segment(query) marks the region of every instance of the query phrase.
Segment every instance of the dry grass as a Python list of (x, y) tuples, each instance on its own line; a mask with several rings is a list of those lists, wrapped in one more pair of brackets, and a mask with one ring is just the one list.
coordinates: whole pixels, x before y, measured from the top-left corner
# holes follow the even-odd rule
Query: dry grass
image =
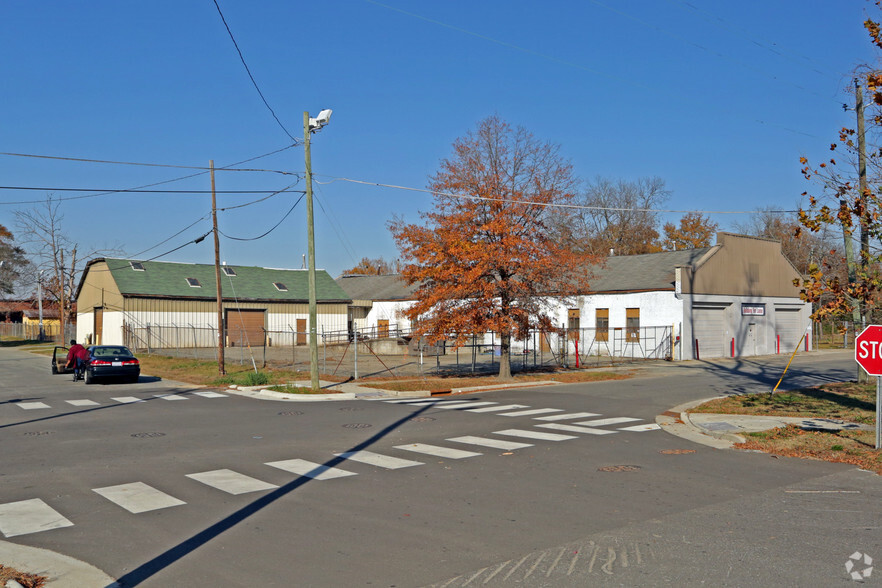
[(8, 580), (14, 580), (26, 588), (40, 588), (44, 587), (48, 577), (21, 572), (13, 568), (0, 564), (0, 586), (5, 586)]
[(689, 410), (689, 412), (779, 416), (834, 418), (858, 423), (869, 424), (875, 423), (875, 386), (871, 384), (859, 384), (855, 382), (845, 382), (778, 393), (771, 395), (765, 393), (733, 396), (714, 400)]
[[(780, 393), (733, 396), (708, 402), (689, 411), (708, 413), (829, 418), (870, 425), (875, 424), (875, 385), (844, 382)], [(747, 441), (735, 446), (742, 449), (759, 450), (770, 454), (853, 464), (864, 469), (882, 474), (882, 451), (875, 449), (875, 431), (854, 430), (833, 432), (807, 431), (794, 425), (763, 432), (745, 434)]]

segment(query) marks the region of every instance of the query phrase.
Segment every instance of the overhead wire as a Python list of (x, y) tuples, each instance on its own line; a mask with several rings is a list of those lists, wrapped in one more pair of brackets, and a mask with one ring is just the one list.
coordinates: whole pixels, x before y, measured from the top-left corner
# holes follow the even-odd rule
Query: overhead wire
[[(581, 210), (622, 211), (669, 213), (732, 214), (752, 214), (757, 211), (739, 210), (735, 211), (707, 210), (698, 210), (690, 209), (684, 210), (624, 207), (605, 207), (573, 204), (555, 203), (543, 203), (525, 200), (478, 196), (466, 194), (447, 192), (442, 192), (426, 189), (339, 177), (322, 175), (321, 177), (329, 177), (333, 179), (329, 182), (320, 182), (314, 179), (316, 183), (327, 185), (337, 181), (417, 192), (431, 194), (435, 196), (442, 196), (483, 201), (498, 202), (555, 208)], [(765, 212), (780, 214), (799, 212), (795, 210), (783, 210), (769, 210)]]
[[(320, 208), (327, 219), (332, 229), (336, 234), (344, 250), (355, 265), (357, 263), (352, 245), (345, 237), (345, 231), (343, 231), (335, 217), (329, 214), (323, 205), (322, 200), (317, 193), (314, 194), (316, 202), (318, 203)], [(321, 191), (320, 186), (317, 192)]]
[(282, 223), (293, 211), (303, 198), (305, 194), (301, 194), (301, 195), (294, 204), (276, 224), (264, 233), (256, 237), (245, 238), (241, 237), (236, 237), (229, 235), (218, 229), (218, 233), (229, 239), (237, 241), (251, 241), (258, 240), (265, 237), (271, 233), (282, 224)]
[(238, 54), (241, 62), (245, 69), (253, 85), (264, 104), (271, 114), (279, 126), (292, 141), (296, 146), (300, 142), (291, 134), (280, 120), (273, 109), (269, 104), (257, 83), (230, 28), (218, 3), (217, 0), (213, 0), (215, 6), (219, 15)]

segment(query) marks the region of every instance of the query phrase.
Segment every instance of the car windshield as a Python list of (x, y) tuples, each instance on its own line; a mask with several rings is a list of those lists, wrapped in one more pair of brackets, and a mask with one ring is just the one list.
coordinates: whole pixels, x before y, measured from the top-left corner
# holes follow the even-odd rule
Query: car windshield
[(125, 347), (114, 346), (103, 347), (93, 347), (91, 350), (91, 355), (96, 358), (103, 357), (132, 357), (133, 355), (129, 349)]

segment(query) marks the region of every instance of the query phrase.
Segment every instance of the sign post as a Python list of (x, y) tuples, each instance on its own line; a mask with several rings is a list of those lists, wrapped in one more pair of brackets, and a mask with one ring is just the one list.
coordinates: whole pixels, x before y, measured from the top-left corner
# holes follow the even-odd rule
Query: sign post
[(882, 426), (880, 426), (880, 415), (882, 415), (882, 378), (878, 377), (882, 375), (882, 325), (869, 325), (855, 339), (855, 360), (868, 375), (876, 377), (876, 413), (875, 436), (875, 449), (882, 449)]

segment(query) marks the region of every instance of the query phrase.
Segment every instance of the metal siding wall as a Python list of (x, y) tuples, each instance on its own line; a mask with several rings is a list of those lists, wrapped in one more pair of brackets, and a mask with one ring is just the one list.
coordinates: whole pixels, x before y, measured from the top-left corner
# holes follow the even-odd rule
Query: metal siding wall
[(780, 338), (780, 353), (792, 353), (799, 343), (803, 333), (800, 317), (801, 316), (800, 309), (780, 308), (775, 308), (775, 315), (776, 333)]
[(724, 333), (726, 321), (725, 316), (726, 309), (722, 307), (700, 307), (693, 307), (692, 315), (693, 339), (698, 341), (698, 354), (701, 359), (721, 357), (725, 357)]

